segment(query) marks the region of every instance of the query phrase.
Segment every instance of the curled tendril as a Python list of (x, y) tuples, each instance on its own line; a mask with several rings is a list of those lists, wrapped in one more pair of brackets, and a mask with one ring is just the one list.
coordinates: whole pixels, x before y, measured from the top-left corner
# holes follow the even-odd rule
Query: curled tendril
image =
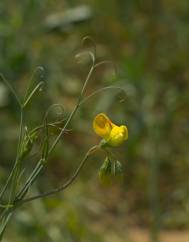
[[(103, 91), (105, 91), (111, 89), (116, 89), (121, 91), (125, 94), (125, 98), (122, 98), (120, 102), (123, 102), (126, 98), (126, 90), (124, 90), (124, 88), (116, 86), (107, 86), (96, 90), (89, 95), (82, 99), (80, 104), (82, 105), (84, 103), (97, 94), (98, 94)], [(93, 70), (97, 68), (102, 65), (107, 64), (112, 64), (114, 68), (115, 76), (118, 77), (118, 74), (116, 66), (114, 62), (109, 60), (104, 60), (106, 61), (102, 61), (97, 63), (93, 65)]]
[(115, 77), (118, 77), (118, 72), (117, 67), (114, 61), (106, 60), (104, 61), (102, 61), (95, 64), (94, 67), (95, 69), (102, 65), (106, 64), (110, 64), (114, 67), (113, 68), (115, 74)]
[[(45, 113), (44, 118), (44, 122), (48, 120), (48, 116), (51, 114), (49, 113), (56, 109), (59, 109), (59, 112), (56, 113), (58, 118), (56, 121), (56, 122), (62, 120), (62, 119), (64, 116), (65, 111), (64, 107), (60, 104), (52, 104), (47, 110)], [(62, 118), (59, 118), (60, 117)]]
[(96, 59), (96, 51), (97, 53), (96, 48), (96, 44), (94, 40), (91, 36), (85, 36), (82, 40), (82, 43), (83, 47), (84, 45), (87, 41), (91, 43), (89, 44), (92, 44), (93, 49), (94, 59)]
[[(81, 105), (85, 103), (89, 99), (98, 94), (104, 91), (111, 89), (115, 89), (115, 90), (117, 89), (124, 92), (124, 93), (126, 97), (126, 93), (124, 89), (120, 87), (112, 86), (106, 86), (108, 87), (104, 87), (96, 90), (89, 95), (82, 99), (84, 100), (81, 101)], [(123, 98), (121, 99), (123, 100), (127, 99), (125, 98), (127, 97)]]
[[(42, 86), (44, 86), (45, 82), (44, 81), (44, 75), (45, 71), (43, 67), (42, 66), (38, 66), (33, 72), (27, 88), (26, 91), (24, 98), (23, 106), (26, 106), (27, 104), (36, 92), (36, 91), (41, 90)], [(37, 83), (35, 86), (36, 81)]]
[(22, 108), (22, 105), (20, 99), (16, 93), (15, 89), (13, 87), (9, 82), (8, 80), (7, 82), (7, 80), (2, 73), (0, 73), (0, 77), (3, 82), (8, 88), (15, 98), (20, 108)]
[(92, 62), (92, 65), (94, 68), (95, 64), (95, 56), (93, 52), (89, 51), (85, 51), (81, 52), (75, 55), (75, 58), (78, 59), (82, 57), (83, 56), (88, 55), (90, 58)]
[(89, 55), (90, 58), (92, 62), (92, 67), (94, 68), (96, 60), (96, 44), (93, 38), (89, 36), (85, 36), (82, 40), (82, 44), (84, 47), (84, 45), (87, 41), (91, 43), (93, 48), (93, 51), (83, 51), (75, 55), (75, 58), (80, 58), (80, 57), (85, 55)]

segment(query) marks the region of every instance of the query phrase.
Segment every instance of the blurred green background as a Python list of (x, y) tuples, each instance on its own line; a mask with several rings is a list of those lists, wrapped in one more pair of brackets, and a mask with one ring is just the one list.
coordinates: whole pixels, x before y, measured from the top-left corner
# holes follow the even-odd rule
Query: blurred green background
[[(109, 90), (93, 97), (81, 107), (70, 127), (72, 131), (61, 141), (52, 155), (47, 167), (29, 195), (48, 190), (61, 184), (70, 176), (89, 147), (97, 143), (98, 139), (92, 130), (92, 119), (99, 112), (105, 112), (115, 123), (128, 125), (129, 131), (129, 140), (116, 151), (124, 166), (124, 180), (122, 184), (114, 184), (108, 187), (101, 185), (98, 179), (98, 169), (103, 162), (104, 156), (100, 154), (90, 159), (77, 180), (68, 190), (58, 195), (33, 202), (25, 206), (16, 213), (6, 234), (6, 241), (23, 242), (38, 241), (55, 242), (101, 241), (116, 242), (139, 241), (131, 238), (131, 228), (148, 231), (152, 242), (156, 241), (160, 231), (189, 229), (189, 184), (188, 180), (189, 162), (189, 70), (188, 66), (189, 54), (189, 0), (161, 0), (157, 1), (125, 0), (66, 0), (20, 0), (0, 0), (0, 70), (22, 97), (32, 74), (37, 79), (45, 80), (45, 88), (35, 99), (27, 110), (26, 120), (29, 128), (41, 123), (46, 109), (53, 103), (61, 103), (64, 107), (66, 116), (72, 110), (90, 66), (90, 60), (82, 57), (80, 63), (74, 58), (76, 54), (85, 50), (93, 51), (93, 47), (89, 40), (82, 46), (82, 38), (89, 35), (93, 38), (96, 44), (97, 61), (110, 60), (114, 63), (101, 66), (94, 72), (87, 89), (88, 95), (98, 88), (110, 85), (121, 86), (126, 92), (126, 98), (121, 91)], [(10, 171), (15, 155), (19, 121), (19, 112), (15, 101), (8, 89), (0, 81), (0, 181), (2, 185)], [(27, 165), (30, 169), (36, 164), (33, 156)], [(41, 73), (35, 71), (37, 66), (43, 66), (45, 72)], [(116, 75), (114, 65), (116, 65)]]

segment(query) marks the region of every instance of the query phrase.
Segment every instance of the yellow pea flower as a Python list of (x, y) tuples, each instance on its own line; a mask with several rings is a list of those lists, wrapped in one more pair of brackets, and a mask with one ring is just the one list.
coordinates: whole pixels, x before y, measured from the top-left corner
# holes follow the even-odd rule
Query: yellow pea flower
[(127, 126), (124, 125), (118, 126), (113, 123), (112, 122), (104, 113), (100, 113), (94, 118), (93, 123), (93, 128), (96, 134), (103, 138), (106, 142), (108, 144), (115, 147), (121, 145), (124, 141), (128, 139), (128, 131)]

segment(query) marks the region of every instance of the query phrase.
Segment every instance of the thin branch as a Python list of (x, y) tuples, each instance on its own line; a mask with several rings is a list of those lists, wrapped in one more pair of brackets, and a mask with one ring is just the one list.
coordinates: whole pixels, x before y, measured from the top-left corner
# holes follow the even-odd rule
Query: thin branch
[(42, 163), (41, 159), (40, 159), (33, 170), (29, 177), (26, 181), (26, 182), (21, 190), (20, 190), (16, 196), (16, 200), (15, 198), (16, 202), (17, 200), (21, 200), (27, 192), (29, 188), (29, 187), (34, 181), (37, 176), (43, 167), (43, 163)]
[(89, 99), (97, 94), (98, 94), (103, 91), (105, 91), (109, 89), (117, 89), (121, 91), (122, 91), (126, 92), (125, 91), (123, 88), (114, 86), (106, 86), (108, 87), (104, 87), (96, 90), (89, 95), (84, 98), (83, 99), (80, 104), (81, 105), (87, 101)]
[(91, 148), (90, 148), (82, 160), (80, 164), (74, 173), (68, 181), (64, 184), (63, 185), (48, 192), (41, 194), (28, 198), (25, 199), (21, 201), (18, 205), (21, 205), (28, 202), (38, 199), (42, 198), (55, 194), (64, 190), (70, 185), (72, 184), (79, 174), (84, 165), (91, 154), (93, 154), (96, 150), (100, 148), (100, 146), (98, 145), (96, 145)]
[(13, 176), (18, 164), (19, 156), (21, 145), (22, 140), (23, 126), (23, 113), (22, 106), (20, 106), (21, 110), (20, 111), (20, 125), (19, 138), (17, 148), (17, 154), (16, 159), (14, 163), (13, 167), (7, 179), (5, 184), (0, 193), (0, 199), (2, 198), (7, 189), (9, 184), (11, 181)]
[(0, 241), (2, 241), (3, 235), (7, 225), (13, 213), (14, 212), (9, 212), (6, 218), (5, 219), (4, 223), (3, 224), (0, 228)]

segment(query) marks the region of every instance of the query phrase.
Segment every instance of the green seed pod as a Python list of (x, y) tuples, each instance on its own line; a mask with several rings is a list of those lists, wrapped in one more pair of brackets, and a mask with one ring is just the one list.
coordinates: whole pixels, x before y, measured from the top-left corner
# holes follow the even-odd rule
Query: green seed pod
[(119, 182), (120, 181), (123, 179), (123, 167), (121, 163), (117, 160), (116, 160), (112, 166), (112, 173), (114, 177), (114, 180)]
[(118, 176), (123, 174), (123, 167), (121, 163), (117, 160), (114, 162), (113, 168), (113, 172), (114, 176)]
[(108, 158), (110, 157), (106, 157), (102, 165), (99, 170), (99, 177), (101, 182), (107, 184), (111, 182), (112, 174), (112, 161)]

